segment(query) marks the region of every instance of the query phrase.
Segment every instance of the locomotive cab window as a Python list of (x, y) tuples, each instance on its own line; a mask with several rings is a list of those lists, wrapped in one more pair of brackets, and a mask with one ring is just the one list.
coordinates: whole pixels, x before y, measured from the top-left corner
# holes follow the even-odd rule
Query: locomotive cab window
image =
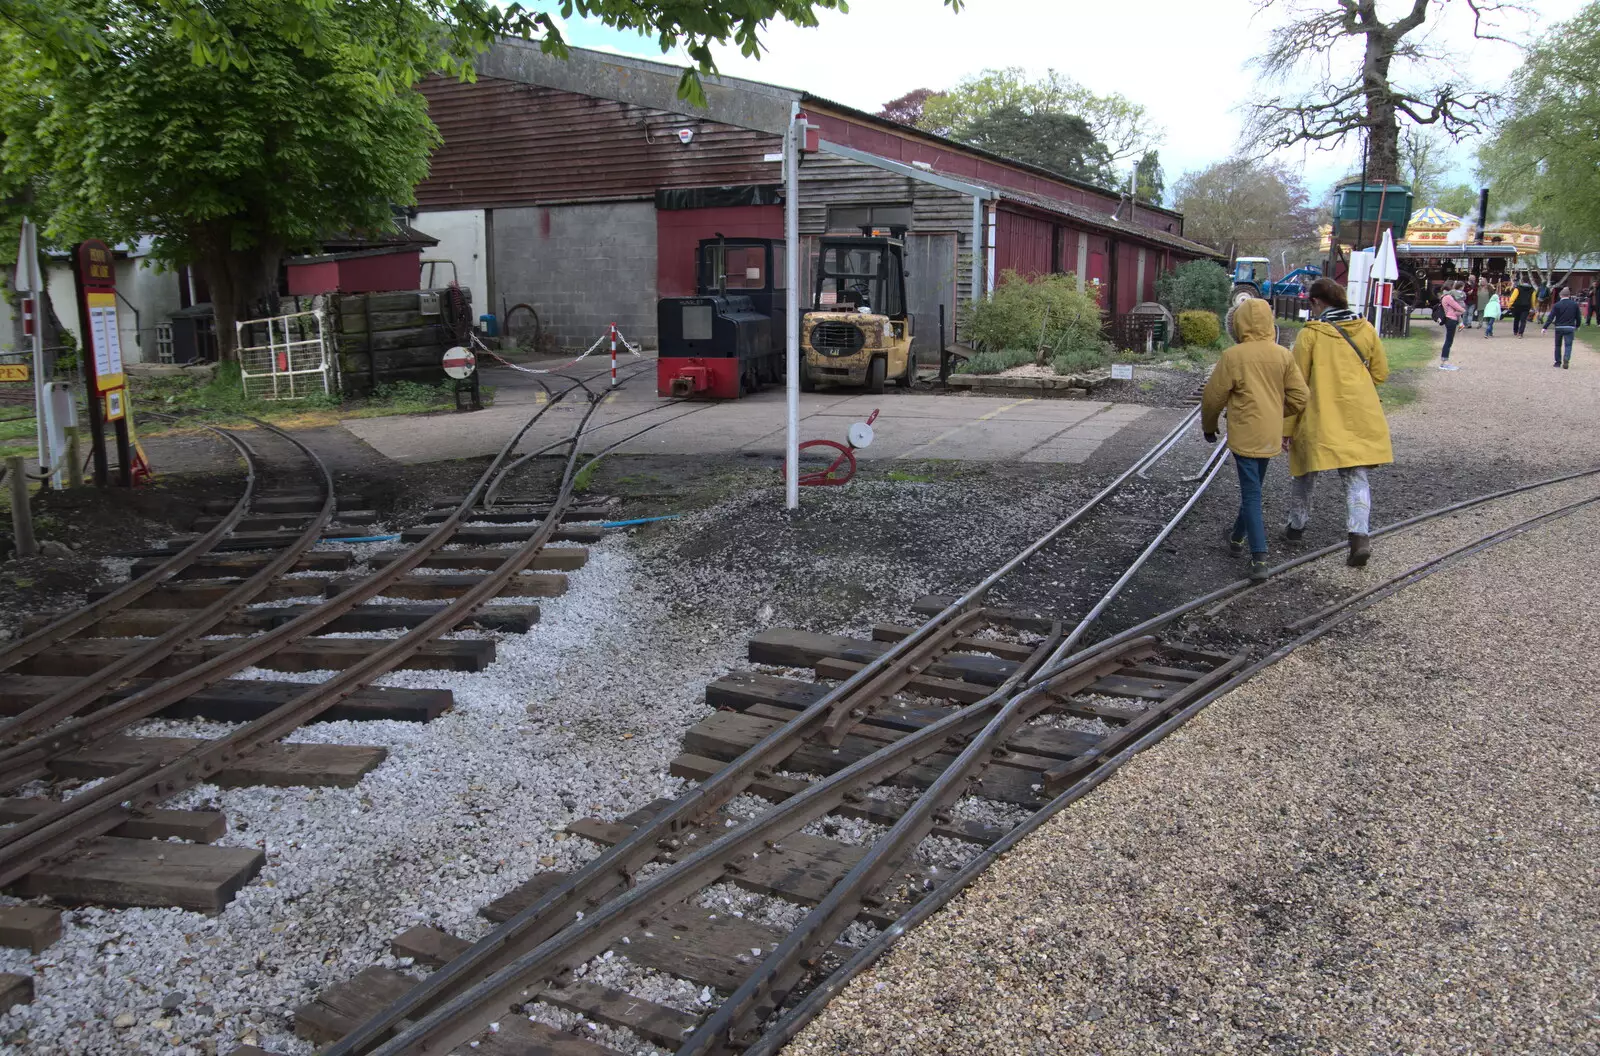
[(702, 288), (707, 291), (761, 291), (769, 289), (783, 289), (783, 260), (784, 248), (783, 243), (761, 244), (714, 243), (705, 246), (702, 261)]

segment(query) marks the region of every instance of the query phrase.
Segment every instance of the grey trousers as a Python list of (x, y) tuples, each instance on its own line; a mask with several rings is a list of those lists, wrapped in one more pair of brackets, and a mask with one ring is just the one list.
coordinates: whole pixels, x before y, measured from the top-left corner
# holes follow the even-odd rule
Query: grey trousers
[[(1350, 533), (1369, 534), (1371, 498), (1367, 467), (1351, 467), (1336, 470), (1345, 486), (1346, 508), (1346, 531)], [(1318, 471), (1291, 478), (1291, 495), (1287, 526), (1298, 530), (1304, 529), (1310, 520), (1312, 503)]]

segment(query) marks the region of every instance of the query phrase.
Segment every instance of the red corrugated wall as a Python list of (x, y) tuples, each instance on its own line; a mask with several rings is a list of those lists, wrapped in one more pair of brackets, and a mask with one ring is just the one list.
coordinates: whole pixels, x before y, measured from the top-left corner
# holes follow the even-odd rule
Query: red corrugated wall
[(997, 279), (1008, 270), (1014, 270), (1025, 276), (1031, 277), (1052, 274), (1055, 225), (1048, 221), (1024, 215), (1002, 208), (996, 216), (996, 261)]
[(695, 249), (701, 240), (715, 237), (719, 233), (729, 237), (783, 238), (783, 210), (781, 206), (745, 206), (737, 207), (656, 211), (658, 246), (658, 297), (691, 296), (697, 291), (694, 261)]

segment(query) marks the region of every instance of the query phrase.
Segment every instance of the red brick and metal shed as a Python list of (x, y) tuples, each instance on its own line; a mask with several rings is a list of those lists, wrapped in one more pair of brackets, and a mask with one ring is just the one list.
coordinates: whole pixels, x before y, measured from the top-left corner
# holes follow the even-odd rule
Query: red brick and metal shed
[(455, 260), (481, 309), (498, 313), (525, 302), (563, 345), (587, 345), (613, 320), (632, 338), (653, 341), (655, 300), (693, 291), (693, 247), (716, 234), (783, 237), (781, 138), (795, 104), (820, 131), (820, 152), (807, 155), (799, 171), (802, 261), (817, 235), (869, 225), (905, 227), (908, 247), (908, 301), (919, 323), (919, 351), (931, 356), (938, 309), (954, 321), (960, 304), (985, 294), (1004, 271), (1074, 274), (1114, 314), (1153, 298), (1156, 275), (1186, 260), (1221, 255), (1183, 237), (1182, 214), (866, 114), (801, 91), (729, 77), (706, 78), (706, 106), (696, 107), (677, 97), (680, 67), (575, 48), (564, 61), (522, 42), (502, 42), (481, 58), (474, 83), (434, 78), (421, 87), (444, 140), (418, 193), (419, 225), (442, 242), (434, 254)]

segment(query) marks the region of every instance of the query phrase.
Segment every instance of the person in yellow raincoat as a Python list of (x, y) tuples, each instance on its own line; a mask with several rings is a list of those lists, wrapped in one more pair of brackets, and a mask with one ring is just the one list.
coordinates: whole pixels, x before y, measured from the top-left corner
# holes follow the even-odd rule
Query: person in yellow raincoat
[(1282, 416), (1303, 410), (1308, 400), (1307, 386), (1288, 349), (1276, 344), (1273, 313), (1269, 302), (1255, 297), (1239, 304), (1231, 317), (1236, 344), (1223, 352), (1202, 393), (1202, 429), (1207, 442), (1215, 443), (1221, 414), (1227, 411), (1227, 444), (1235, 461), (1240, 487), (1240, 511), (1227, 537), (1231, 554), (1241, 557), (1247, 545), (1251, 553), (1250, 578), (1255, 582), (1267, 578), (1267, 536), (1262, 509), (1262, 483), (1271, 459), (1281, 451)]
[(1320, 473), (1337, 470), (1345, 485), (1349, 565), (1363, 567), (1370, 556), (1370, 467), (1394, 462), (1389, 430), (1376, 387), (1389, 376), (1384, 346), (1371, 324), (1349, 309), (1346, 291), (1336, 282), (1325, 277), (1315, 280), (1309, 292), (1312, 319), (1300, 332), (1292, 353), (1310, 389), (1310, 399), (1303, 412), (1284, 418), (1284, 442), (1290, 454), (1291, 498), (1285, 538), (1300, 540), (1310, 519), (1315, 480)]

